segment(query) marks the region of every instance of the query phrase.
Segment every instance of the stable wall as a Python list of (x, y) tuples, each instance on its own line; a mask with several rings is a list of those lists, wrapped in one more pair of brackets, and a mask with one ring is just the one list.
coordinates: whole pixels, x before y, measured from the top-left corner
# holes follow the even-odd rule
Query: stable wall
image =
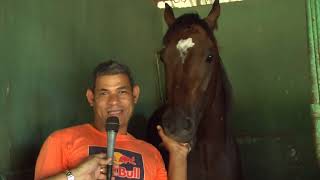
[(136, 1), (84, 0), (51, 0), (47, 1), (39, 0), (20, 1), (16, 0), (0, 0), (0, 140), (0, 174), (10, 179), (33, 179), (34, 164), (41, 145), (46, 137), (55, 130), (75, 124), (91, 121), (91, 114), (85, 98), (85, 92), (91, 77), (91, 71), (98, 62), (111, 58), (115, 58), (131, 67), (137, 82), (142, 85), (141, 103), (137, 106), (137, 113), (147, 116), (157, 104), (158, 98), (155, 87), (154, 71), (154, 52), (157, 51), (161, 36), (161, 19), (158, 11), (151, 1), (145, 0)]

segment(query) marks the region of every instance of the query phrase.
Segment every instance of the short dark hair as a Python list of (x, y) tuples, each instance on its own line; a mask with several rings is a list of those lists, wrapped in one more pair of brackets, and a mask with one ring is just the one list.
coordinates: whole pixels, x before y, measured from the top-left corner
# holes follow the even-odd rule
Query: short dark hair
[(91, 86), (92, 90), (94, 90), (97, 77), (105, 75), (109, 75), (124, 74), (128, 76), (130, 83), (131, 87), (135, 86), (134, 85), (134, 81), (130, 70), (129, 67), (114, 60), (108, 60), (97, 65), (94, 70), (93, 73), (92, 85)]

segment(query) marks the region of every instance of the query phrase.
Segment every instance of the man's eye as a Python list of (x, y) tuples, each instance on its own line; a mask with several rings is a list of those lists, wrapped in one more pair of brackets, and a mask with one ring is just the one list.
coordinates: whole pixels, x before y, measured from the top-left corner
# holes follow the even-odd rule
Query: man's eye
[(122, 90), (118, 93), (123, 94), (127, 94), (127, 91), (126, 90)]
[(109, 94), (106, 92), (101, 92), (98, 94), (104, 96), (107, 95)]

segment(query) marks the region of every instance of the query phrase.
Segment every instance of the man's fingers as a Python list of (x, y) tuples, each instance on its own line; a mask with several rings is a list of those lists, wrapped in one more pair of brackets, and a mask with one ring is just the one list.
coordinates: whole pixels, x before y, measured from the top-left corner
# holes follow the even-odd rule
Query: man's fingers
[(157, 125), (157, 127), (158, 133), (160, 137), (162, 140), (163, 141), (165, 141), (167, 137), (164, 132), (161, 126), (159, 125)]
[(188, 143), (182, 143), (181, 145), (185, 147), (186, 148), (187, 148), (188, 153), (192, 150), (191, 147), (192, 146)]
[(98, 180), (105, 180), (106, 179), (106, 175), (101, 173), (100, 173), (97, 179)]
[(99, 153), (101, 154), (96, 154), (95, 153), (94, 158), (96, 158), (99, 165), (101, 166), (105, 166), (109, 163), (111, 162), (111, 158), (107, 158), (106, 154), (104, 153)]
[(109, 159), (101, 159), (99, 163), (101, 165), (105, 166), (111, 162), (111, 158), (107, 158)]
[[(157, 127), (158, 133), (163, 142), (165, 142), (174, 141), (174, 140), (168, 137), (164, 132), (163, 128), (159, 125), (157, 125)], [(175, 142), (178, 143), (180, 146), (185, 147), (187, 148), (190, 153), (191, 149), (191, 145), (188, 143), (181, 143)], [(162, 145), (163, 145), (163, 143), (159, 144)]]
[(107, 157), (105, 153), (98, 153), (100, 154), (95, 154), (94, 157), (101, 159), (102, 158), (106, 158)]

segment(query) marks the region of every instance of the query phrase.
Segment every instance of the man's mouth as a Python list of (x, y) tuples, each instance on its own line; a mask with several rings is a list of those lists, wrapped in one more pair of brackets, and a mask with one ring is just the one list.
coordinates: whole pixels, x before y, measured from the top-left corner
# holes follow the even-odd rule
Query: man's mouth
[(122, 110), (109, 110), (108, 112), (107, 110), (108, 116), (118, 116), (124, 111)]

